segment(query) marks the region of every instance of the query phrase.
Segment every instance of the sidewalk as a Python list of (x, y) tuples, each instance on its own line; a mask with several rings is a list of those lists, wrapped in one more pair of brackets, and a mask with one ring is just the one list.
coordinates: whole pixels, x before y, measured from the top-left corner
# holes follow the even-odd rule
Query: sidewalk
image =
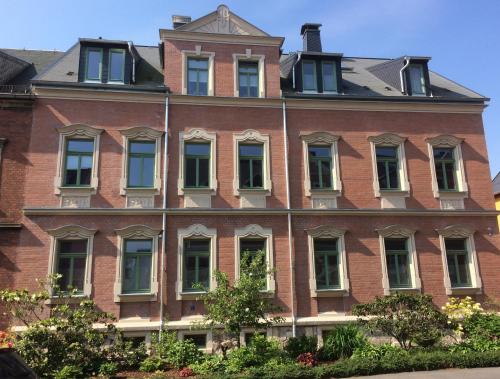
[(495, 368), (486, 368), (464, 369), (452, 369), (432, 371), (410, 372), (406, 373), (388, 374), (360, 377), (353, 377), (352, 379), (372, 378), (381, 379), (500, 379), (500, 366)]

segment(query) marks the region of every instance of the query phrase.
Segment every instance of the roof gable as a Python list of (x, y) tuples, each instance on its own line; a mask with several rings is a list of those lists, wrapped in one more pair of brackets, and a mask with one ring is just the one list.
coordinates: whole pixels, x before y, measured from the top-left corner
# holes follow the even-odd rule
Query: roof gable
[(224, 5), (220, 5), (215, 12), (213, 12), (175, 29), (177, 31), (183, 31), (207, 33), (240, 35), (263, 36), (270, 36), (268, 34), (230, 11), (228, 7)]
[(4, 52), (0, 51), (0, 84), (6, 84), (12, 79), (20, 73), (30, 64), (17, 58)]

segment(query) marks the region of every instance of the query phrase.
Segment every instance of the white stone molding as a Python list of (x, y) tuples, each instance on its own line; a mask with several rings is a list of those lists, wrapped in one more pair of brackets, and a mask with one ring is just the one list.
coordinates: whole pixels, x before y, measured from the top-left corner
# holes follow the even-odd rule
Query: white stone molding
[[(116, 264), (116, 274), (114, 286), (114, 302), (133, 302), (156, 301), (159, 287), (158, 272), (158, 267), (159, 247), (158, 240), (161, 230), (152, 228), (145, 225), (132, 225), (124, 228), (115, 230), (117, 237), (117, 246), (118, 250)], [(131, 293), (124, 294), (122, 290), (123, 277), (124, 249), (126, 239), (148, 240), (152, 240), (152, 263), (150, 285), (151, 293)]]
[(265, 56), (252, 54), (251, 49), (246, 49), (245, 54), (233, 54), (234, 92), (234, 97), (239, 97), (239, 62), (245, 61), (258, 63), (258, 74), (259, 78), (258, 83), (259, 83), (258, 96), (260, 98), (266, 98), (265, 86), (266, 88), (265, 75)]
[(184, 240), (190, 238), (210, 239), (210, 273), (209, 286), (210, 290), (215, 289), (216, 285), (214, 272), (217, 268), (217, 232), (215, 228), (207, 228), (206, 226), (199, 224), (195, 224), (186, 228), (178, 229), (177, 233), (178, 241), (177, 273), (176, 292), (176, 300), (195, 299), (205, 292), (200, 291), (194, 292), (193, 291), (187, 292), (183, 292), (183, 275), (184, 253)]
[[(235, 280), (239, 280), (240, 276), (241, 256), (240, 245), (241, 239), (246, 239), (257, 238), (265, 240), (266, 252), (266, 265), (268, 270), (273, 270), (274, 266), (273, 237), (271, 228), (263, 228), (259, 225), (251, 224), (244, 227), (235, 229)], [(270, 273), (267, 277), (265, 292), (272, 294), (275, 292), (275, 282), (274, 273)]]
[[(270, 154), (270, 137), (266, 134), (262, 134), (256, 130), (248, 129), (241, 133), (237, 133), (233, 134), (233, 156), (234, 174), (233, 187), (234, 195), (240, 198), (240, 208), (253, 207), (264, 208), (266, 205), (265, 196), (270, 196), (272, 189)], [(239, 144), (254, 143), (263, 145), (263, 189), (240, 189), (239, 156)]]
[[(464, 199), (468, 197), (468, 190), (461, 147), (462, 143), (464, 139), (449, 135), (442, 135), (426, 139), (428, 145), (428, 149), (432, 181), (432, 188), (434, 197), (440, 200), (440, 205), (441, 209), (464, 209)], [(435, 165), (433, 148), (452, 148), (455, 162), (455, 171), (457, 191), (440, 191), (438, 186)]]
[[(331, 208), (337, 208), (337, 197), (340, 196), (342, 189), (342, 183), (340, 177), (338, 146), (338, 141), (340, 137), (331, 134), (327, 132), (315, 132), (313, 133), (301, 135), (303, 146), (304, 171), (305, 175), (304, 182), (304, 187), (305, 195), (311, 198), (311, 202), (312, 208), (326, 209)], [(332, 163), (331, 171), (332, 189), (328, 190), (319, 190), (311, 189), (308, 149), (309, 145), (318, 145), (329, 146), (331, 149), (331, 159)]]
[(196, 49), (194, 51), (184, 50), (181, 51), (182, 57), (182, 94), (187, 96), (188, 92), (188, 60), (190, 57), (195, 58), (206, 58), (208, 61), (208, 72), (207, 95), (210, 96), (215, 96), (214, 85), (214, 64), (215, 52), (202, 51), (202, 45), (196, 45)]
[[(386, 227), (376, 230), (379, 235), (379, 241), (381, 257), (382, 275), (382, 284), (384, 292), (384, 295), (388, 295), (392, 292), (399, 291), (421, 291), (421, 281), (419, 273), (418, 262), (414, 235), (416, 231), (400, 225), (391, 225)], [(385, 238), (403, 238), (407, 239), (408, 257), (409, 263), (408, 261), (411, 280), (411, 287), (407, 288), (403, 288), (391, 289), (389, 282), (385, 245)]]
[[(161, 152), (163, 131), (147, 127), (135, 127), (121, 130), (123, 143), (122, 166), (122, 172), (120, 180), (120, 195), (126, 196), (126, 207), (137, 208), (150, 208), (154, 207), (154, 196), (160, 194), (161, 184)], [(128, 188), (128, 166), (129, 144), (132, 141), (150, 141), (155, 142), (155, 162), (153, 188)]]
[[(445, 290), (447, 295), (474, 294), (478, 294), (482, 293), (482, 281), (479, 270), (477, 254), (474, 241), (474, 230), (464, 225), (449, 225), (451, 226), (436, 230), (439, 235), (440, 244), (444, 276), (444, 282)], [(445, 239), (465, 239), (468, 257), (471, 282), (471, 287), (452, 287), (448, 269), (448, 265), (445, 242)]]
[[(61, 207), (90, 207), (90, 196), (96, 193), (98, 186), (99, 154), (100, 136), (104, 129), (99, 129), (83, 124), (73, 124), (67, 126), (61, 127), (57, 129), (59, 136), (59, 143), (56, 175), (54, 181), (54, 194), (61, 196)], [(64, 182), (65, 152), (67, 139), (92, 139), (94, 143), (92, 170), (90, 186), (86, 187), (65, 187)]]
[[(393, 133), (385, 133), (380, 135), (367, 137), (370, 143), (372, 159), (373, 191), (374, 190), (375, 197), (381, 198), (381, 208), (406, 208), (405, 199), (410, 193), (410, 185), (408, 176), (406, 158), (404, 145), (405, 145), (406, 138)], [(384, 190), (380, 188), (378, 177), (377, 165), (376, 148), (378, 146), (386, 146), (397, 147), (398, 162), (399, 170), (399, 180), (400, 190), (396, 191), (392, 190)]]
[[(78, 225), (66, 225), (55, 229), (47, 230), (47, 232), (51, 237), (50, 243), (48, 275), (52, 275), (57, 273), (57, 251), (58, 241), (63, 240), (87, 240), (87, 254), (84, 277), (84, 281), (83, 296), (90, 297), (92, 293), (92, 270), (93, 244), (94, 236), (97, 231), (96, 229), (91, 229)], [(50, 289), (52, 295), (52, 289)]]
[[(208, 132), (203, 129), (195, 128), (188, 131), (179, 133), (179, 170), (177, 186), (178, 195), (184, 196), (184, 207), (200, 207), (211, 208), (211, 197), (215, 195), (217, 190), (217, 171), (216, 162), (217, 158), (216, 151), (216, 133)], [(210, 144), (209, 181), (209, 188), (185, 188), (185, 142), (201, 142)]]
[[(323, 225), (305, 230), (308, 235), (308, 253), (309, 275), (309, 284), (311, 297), (334, 297), (349, 296), (350, 286), (347, 269), (347, 259), (345, 245), (345, 237), (346, 230), (342, 229), (338, 229), (330, 225)], [(337, 243), (339, 262), (339, 268), (340, 289), (317, 289), (316, 281), (315, 264), (314, 239), (328, 238), (337, 239)]]

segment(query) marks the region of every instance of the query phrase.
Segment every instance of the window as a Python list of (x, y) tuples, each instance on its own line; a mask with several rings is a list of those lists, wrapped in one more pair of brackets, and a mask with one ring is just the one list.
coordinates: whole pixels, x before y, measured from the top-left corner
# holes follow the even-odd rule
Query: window
[(323, 92), (337, 92), (337, 81), (336, 64), (335, 62), (323, 61), (322, 64), (322, 70), (323, 88)]
[(90, 186), (91, 182), (92, 168), (94, 149), (94, 140), (74, 139), (69, 139), (66, 144), (64, 184), (66, 186)]
[(309, 163), (309, 173), (311, 184), (311, 189), (332, 189), (332, 167), (331, 146), (326, 146), (308, 145)]
[(259, 97), (259, 71), (258, 62), (240, 61), (238, 65), (239, 97)]
[(127, 186), (131, 188), (152, 188), (154, 185), (156, 150), (156, 141), (129, 141), (128, 154), (128, 181)]
[(422, 64), (411, 64), (409, 67), (410, 79), (411, 95), (424, 96), (426, 95), (426, 87), (424, 73), (424, 68)]
[(303, 91), (308, 91), (317, 92), (316, 66), (316, 62), (312, 61), (304, 60), (302, 63), (302, 75), (303, 87)]
[(184, 334), (184, 341), (188, 341), (188, 340), (195, 344), (198, 349), (205, 349), (207, 345), (207, 334)]
[(103, 50), (99, 48), (87, 48), (86, 58), (85, 81), (102, 81), (102, 62)]
[(436, 176), (438, 187), (440, 191), (456, 191), (456, 174), (454, 154), (454, 148), (444, 148), (434, 147), (433, 152), (435, 167)]
[(195, 58), (189, 57), (188, 62), (187, 93), (190, 95), (195, 95), (204, 96), (208, 95), (208, 58)]
[(198, 284), (208, 288), (210, 279), (210, 239), (184, 239), (184, 260), (183, 265), (184, 269), (183, 278), (183, 292), (196, 291), (198, 292), (202, 290), (197, 287)]
[(210, 143), (185, 143), (184, 149), (185, 161), (185, 188), (208, 188), (210, 184), (210, 152), (211, 148)]
[(153, 244), (153, 240), (147, 240), (125, 239), (124, 244), (123, 282), (122, 293), (149, 293), (151, 289), (151, 274), (152, 264)]
[(389, 146), (377, 146), (376, 148), (377, 170), (379, 186), (380, 190), (400, 190), (399, 177), (399, 173), (398, 175), (399, 168), (397, 147)]
[(57, 245), (57, 273), (62, 276), (58, 282), (61, 291), (66, 292), (73, 290), (75, 290), (77, 294), (83, 294), (84, 288), (86, 264), (87, 260), (87, 239), (81, 240), (58, 240)]
[(466, 239), (461, 238), (459, 239), (446, 238), (445, 243), (448, 269), (451, 285), (453, 287), (470, 287), (471, 284), (469, 256), (468, 256)]
[(121, 49), (111, 49), (109, 53), (109, 67), (108, 82), (115, 82), (124, 83), (125, 58), (125, 50)]
[[(242, 266), (246, 263), (248, 267), (253, 261), (259, 252), (262, 252), (264, 255), (264, 265), (267, 259), (266, 252), (266, 240), (261, 238), (251, 238), (247, 239), (240, 239), (240, 262), (241, 268), (245, 268)], [(266, 285), (264, 285), (265, 290)]]
[(339, 265), (338, 239), (323, 238), (319, 238), (314, 240), (314, 254), (316, 281), (316, 287), (318, 290), (327, 289), (333, 289), (340, 288)]
[(263, 188), (263, 144), (239, 144), (239, 164), (240, 184), (240, 188), (245, 189), (259, 189)]
[(406, 288), (411, 287), (411, 276), (409, 266), (409, 254), (407, 244), (407, 239), (399, 238), (386, 238), (384, 241), (389, 282), (390, 288)]

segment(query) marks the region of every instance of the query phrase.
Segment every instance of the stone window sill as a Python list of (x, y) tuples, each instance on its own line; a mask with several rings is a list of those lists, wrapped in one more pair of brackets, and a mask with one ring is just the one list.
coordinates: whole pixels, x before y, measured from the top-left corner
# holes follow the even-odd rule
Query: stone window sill
[(468, 192), (466, 191), (439, 191), (437, 194), (437, 198), (444, 199), (463, 199), (468, 197)]
[(128, 294), (119, 294), (115, 295), (115, 302), (119, 303), (132, 302), (152, 302), (157, 300), (157, 297), (155, 293), (132, 293)]
[(90, 298), (86, 295), (73, 295), (75, 296), (67, 297), (65, 296), (61, 297), (57, 296), (53, 296), (46, 300), (44, 304), (51, 305), (56, 305), (69, 303), (70, 304), (78, 304), (82, 301)]
[(215, 195), (216, 191), (214, 188), (191, 188), (187, 187), (189, 188), (182, 188), (183, 195), (184, 194), (198, 194)]
[(332, 289), (316, 290), (312, 290), (311, 293), (311, 297), (315, 298), (326, 297), (341, 297), (348, 296), (349, 294), (349, 290), (340, 288), (342, 289)]
[(177, 300), (199, 300), (200, 296), (201, 296), (207, 293), (204, 291), (200, 291), (198, 292), (183, 292), (177, 293)]
[(447, 294), (454, 295), (475, 295), (480, 294), (482, 293), (482, 289), (478, 287), (453, 287), (449, 289)]
[(421, 288), (415, 287), (411, 287), (409, 288), (390, 288), (389, 290), (390, 294), (393, 294), (399, 292), (412, 293), (416, 294), (421, 293)]
[(238, 188), (237, 191), (239, 195), (253, 194), (257, 195), (257, 194), (261, 195), (270, 196), (271, 192), (271, 190), (263, 188), (258, 188), (252, 189), (246, 188), (240, 189), (242, 188)]
[(380, 194), (379, 197), (389, 197), (394, 196), (409, 197), (410, 195), (410, 191), (408, 190), (380, 190)]

